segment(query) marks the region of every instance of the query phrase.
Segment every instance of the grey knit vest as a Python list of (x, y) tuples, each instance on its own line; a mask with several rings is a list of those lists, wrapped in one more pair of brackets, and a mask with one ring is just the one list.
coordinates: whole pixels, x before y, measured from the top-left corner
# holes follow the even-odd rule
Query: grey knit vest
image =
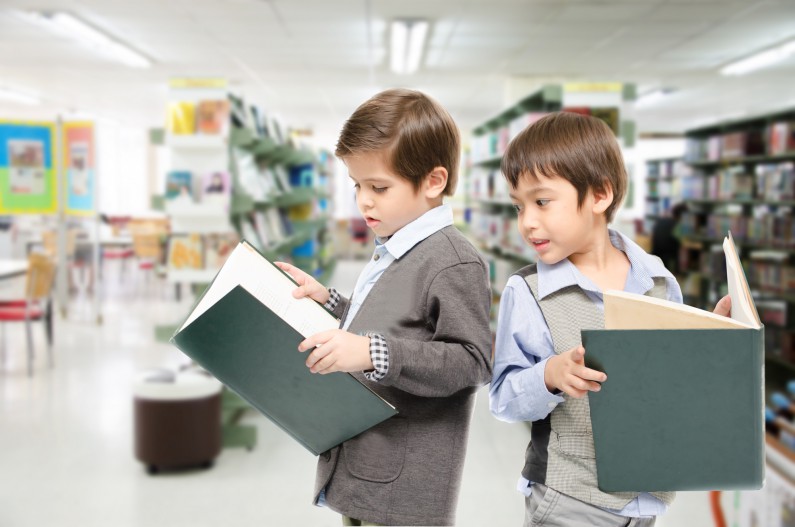
[[(541, 483), (569, 496), (599, 507), (620, 510), (637, 497), (638, 493), (623, 492), (617, 493), (602, 492), (598, 487), (593, 438), (588, 397), (572, 398), (564, 394), (565, 401), (557, 406), (545, 419), (532, 423), (531, 442), (526, 452), (526, 462), (522, 475), (529, 480)], [(540, 308), (551, 333), (555, 353), (560, 354), (581, 344), (581, 329), (604, 329), (604, 314), (593, 302), (580, 287), (575, 285), (564, 288), (539, 300), (537, 266), (531, 264), (517, 272), (527, 283)], [(666, 296), (665, 278), (654, 278), (654, 286), (646, 295), (662, 298)], [(651, 494), (668, 506), (673, 502), (675, 492), (660, 492)]]

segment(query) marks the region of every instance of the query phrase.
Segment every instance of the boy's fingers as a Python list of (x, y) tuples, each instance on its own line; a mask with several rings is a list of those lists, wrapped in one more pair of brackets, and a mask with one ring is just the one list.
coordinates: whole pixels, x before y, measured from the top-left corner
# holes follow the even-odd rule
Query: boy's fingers
[(603, 372), (584, 367), (578, 374), (578, 378), (579, 377), (588, 381), (594, 381), (599, 383), (604, 382), (607, 378), (606, 374)]
[(299, 344), (298, 351), (305, 351), (310, 349), (314, 347), (319, 347), (323, 344), (330, 340), (338, 330), (330, 330), (317, 333), (307, 338)]

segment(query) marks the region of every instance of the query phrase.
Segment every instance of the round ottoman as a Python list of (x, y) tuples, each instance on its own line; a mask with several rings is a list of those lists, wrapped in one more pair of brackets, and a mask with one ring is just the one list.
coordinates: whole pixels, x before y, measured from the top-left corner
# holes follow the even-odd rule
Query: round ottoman
[(134, 402), (135, 457), (145, 464), (149, 473), (153, 474), (162, 469), (175, 469), (201, 466), (209, 469), (220, 451), (222, 442), (221, 415), (221, 399), (222, 383), (207, 375), (196, 371), (175, 372), (167, 370), (145, 372), (137, 376), (133, 386)]

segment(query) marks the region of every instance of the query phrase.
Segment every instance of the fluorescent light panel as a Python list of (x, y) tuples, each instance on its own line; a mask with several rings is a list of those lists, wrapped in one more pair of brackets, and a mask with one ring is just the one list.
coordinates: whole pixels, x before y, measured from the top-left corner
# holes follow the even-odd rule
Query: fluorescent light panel
[(429, 28), (429, 23), (424, 20), (394, 20), (391, 25), (391, 39), (390, 66), (393, 72), (401, 74), (410, 74), (417, 71), (422, 57)]
[(0, 88), (0, 101), (9, 101), (31, 106), (40, 104), (42, 102), (38, 98), (32, 95), (28, 94), (5, 88)]
[(669, 88), (659, 88), (647, 92), (643, 94), (635, 101), (635, 105), (638, 107), (650, 106), (658, 103), (676, 90)]
[(743, 75), (782, 61), (786, 59), (795, 52), (795, 39), (784, 44), (761, 52), (729, 64), (720, 70), (721, 75)]
[(34, 21), (62, 35), (70, 37), (82, 43), (96, 52), (111, 57), (127, 66), (139, 68), (147, 68), (151, 66), (151, 61), (141, 54), (111, 37), (105, 33), (93, 27), (82, 20), (68, 13), (62, 12), (45, 13), (41, 12), (30, 12), (29, 14)]

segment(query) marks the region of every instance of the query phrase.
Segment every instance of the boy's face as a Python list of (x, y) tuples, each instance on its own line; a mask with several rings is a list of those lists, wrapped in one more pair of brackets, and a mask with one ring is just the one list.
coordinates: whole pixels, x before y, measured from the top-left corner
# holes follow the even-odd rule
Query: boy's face
[(388, 237), (432, 208), (421, 188), (418, 192), (409, 181), (391, 172), (381, 154), (376, 152), (346, 157), (345, 161), (351, 178), (355, 184), (357, 205), (369, 228), (379, 237)]
[(548, 264), (555, 264), (571, 256), (587, 251), (603, 223), (599, 223), (600, 216), (595, 209), (595, 201), (593, 193), (589, 191), (581, 207), (578, 208), (577, 190), (570, 182), (561, 177), (548, 178), (525, 172), (519, 179), (517, 187), (509, 193), (518, 215), (518, 228), (523, 238), (538, 254), (538, 259)]

